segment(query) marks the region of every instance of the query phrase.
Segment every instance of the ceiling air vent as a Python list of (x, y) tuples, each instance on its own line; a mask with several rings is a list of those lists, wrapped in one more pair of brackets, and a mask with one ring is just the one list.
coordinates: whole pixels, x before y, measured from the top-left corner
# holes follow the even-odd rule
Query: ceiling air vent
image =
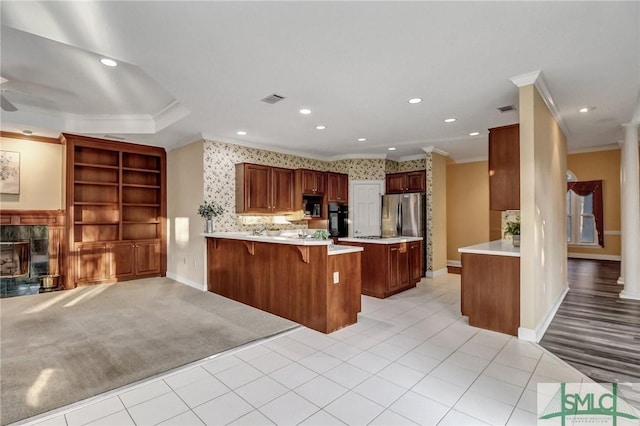
[(499, 112), (504, 113), (514, 111), (516, 111), (516, 107), (513, 105), (506, 105), (508, 106), (504, 106), (497, 108)]
[(285, 97), (278, 95), (274, 93), (274, 94), (268, 96), (262, 99), (261, 101), (266, 103), (273, 104), (274, 104), (281, 101), (285, 99)]

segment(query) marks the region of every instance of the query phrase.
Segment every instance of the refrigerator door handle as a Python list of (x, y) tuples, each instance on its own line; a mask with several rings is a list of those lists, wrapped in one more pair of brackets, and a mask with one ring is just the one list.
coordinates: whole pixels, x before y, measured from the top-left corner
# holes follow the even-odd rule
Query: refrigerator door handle
[(402, 223), (403, 225), (402, 218), (402, 203), (399, 203), (398, 206), (398, 211), (396, 227), (397, 235), (400, 236), (402, 235)]

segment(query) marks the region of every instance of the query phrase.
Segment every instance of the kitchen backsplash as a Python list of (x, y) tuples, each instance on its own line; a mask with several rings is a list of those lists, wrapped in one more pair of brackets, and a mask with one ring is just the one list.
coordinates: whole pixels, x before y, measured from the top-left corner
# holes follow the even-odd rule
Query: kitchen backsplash
[[(246, 162), (293, 169), (303, 168), (349, 174), (349, 181), (384, 180), (390, 160), (380, 159), (344, 159), (330, 162), (225, 143), (205, 140), (204, 145), (203, 165), (204, 171), (204, 199), (222, 205), (226, 213), (214, 218), (216, 231), (249, 231), (271, 225), (276, 225), (281, 229), (302, 229), (307, 227), (306, 221), (293, 222), (289, 224), (277, 223), (273, 221), (282, 221), (271, 216), (240, 216), (235, 214), (235, 164)], [(415, 167), (417, 161), (411, 160), (408, 167)], [(402, 164), (394, 161), (398, 167), (406, 167)]]

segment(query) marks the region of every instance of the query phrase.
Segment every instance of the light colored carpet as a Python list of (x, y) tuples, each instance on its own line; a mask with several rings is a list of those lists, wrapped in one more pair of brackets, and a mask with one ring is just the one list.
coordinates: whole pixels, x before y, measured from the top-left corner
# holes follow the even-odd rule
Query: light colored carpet
[(211, 293), (199, 291), (166, 278), (155, 278), (108, 285), (102, 285), (52, 293), (1, 299), (0, 389), (1, 393), (0, 420), (3, 425), (36, 415), (170, 370), (237, 346), (293, 328), (295, 323)]

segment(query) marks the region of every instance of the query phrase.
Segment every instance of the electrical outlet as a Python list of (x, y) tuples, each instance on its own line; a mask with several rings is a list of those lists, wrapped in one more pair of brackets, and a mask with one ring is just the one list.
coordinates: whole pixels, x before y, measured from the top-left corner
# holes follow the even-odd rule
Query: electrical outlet
[(339, 272), (337, 271), (333, 273), (333, 282), (334, 284), (338, 284), (339, 282)]

